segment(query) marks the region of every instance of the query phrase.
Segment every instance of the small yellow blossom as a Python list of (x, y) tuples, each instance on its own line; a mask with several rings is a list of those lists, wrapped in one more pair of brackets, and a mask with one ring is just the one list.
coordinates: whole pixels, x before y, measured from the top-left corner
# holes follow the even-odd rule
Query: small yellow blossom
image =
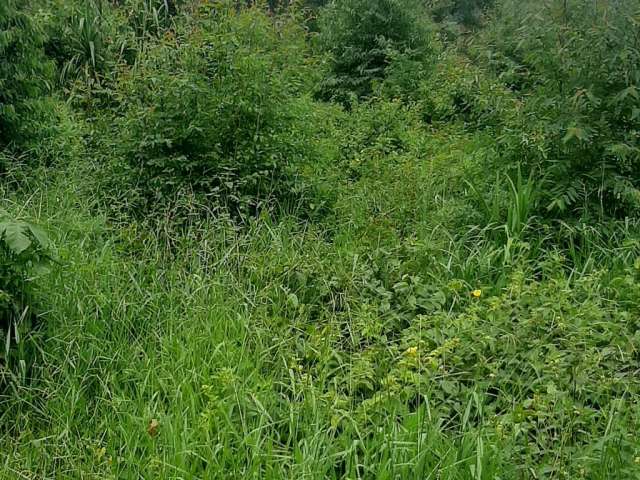
[(106, 448), (105, 447), (101, 447), (103, 448), (96, 449), (95, 453), (98, 460), (100, 460), (105, 456), (106, 452)]
[(418, 352), (418, 348), (415, 346), (408, 348), (405, 352), (406, 355), (411, 356), (416, 356)]
[(147, 429), (148, 434), (152, 437), (155, 437), (158, 433), (158, 429), (159, 431), (160, 424), (158, 420), (154, 418), (150, 422)]
[(476, 298), (480, 298), (482, 294), (482, 290), (478, 289), (471, 291), (472, 296)]

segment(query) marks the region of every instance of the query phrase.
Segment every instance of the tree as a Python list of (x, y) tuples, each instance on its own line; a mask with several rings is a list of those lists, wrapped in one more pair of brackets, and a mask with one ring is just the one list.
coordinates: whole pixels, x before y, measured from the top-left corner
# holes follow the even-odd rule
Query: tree
[(502, 0), (497, 3), (497, 9), (472, 48), (478, 62), (489, 68), (519, 97), (521, 104), (517, 127), (513, 125), (506, 129), (502, 142), (508, 155), (541, 171), (547, 183), (543, 200), (551, 212), (577, 212), (585, 209), (620, 215), (636, 214), (640, 209), (640, 71), (640, 0), (600, 0), (596, 2), (585, 2), (581, 0), (551, 0), (540, 5), (514, 0)]
[(425, 17), (423, 7), (418, 0), (334, 0), (323, 12), (320, 19), (321, 44), (331, 55), (331, 73), (322, 86), (320, 96), (326, 99), (346, 100), (352, 95), (363, 97), (370, 94), (375, 81), (383, 79), (388, 68), (394, 59), (400, 56), (413, 59), (425, 55), (428, 45), (428, 30), (424, 21)]

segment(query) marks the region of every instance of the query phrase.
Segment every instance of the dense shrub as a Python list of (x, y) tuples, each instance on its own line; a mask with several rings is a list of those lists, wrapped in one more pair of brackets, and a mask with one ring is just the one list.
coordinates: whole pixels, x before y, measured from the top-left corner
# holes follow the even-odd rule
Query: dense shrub
[(41, 122), (50, 111), (45, 99), (47, 91), (47, 80), (53, 71), (44, 56), (42, 48), (43, 36), (25, 11), (25, 3), (21, 0), (3, 0), (0, 4), (0, 149), (10, 145), (19, 146), (40, 137), (43, 129)]
[[(184, 0), (124, 0), (108, 3), (98, 0), (47, 0), (45, 12), (49, 12), (45, 17), (46, 36), (45, 51), (57, 64), (61, 84), (66, 87), (74, 83), (87, 93), (94, 93), (112, 82), (119, 65), (134, 63), (145, 42), (151, 42), (171, 29), (174, 24), (174, 19), (184, 4)], [(95, 89), (86, 89), (88, 85)]]
[(423, 119), (428, 122), (445, 122), (462, 121), (471, 128), (489, 128), (501, 126), (513, 113), (515, 106), (515, 99), (505, 87), (488, 76), (480, 69), (474, 66), (460, 56), (447, 51), (440, 56), (438, 65), (434, 72), (423, 80), (419, 84), (412, 94), (423, 115)]
[(308, 155), (310, 128), (307, 117), (309, 100), (295, 98), (306, 89), (308, 70), (304, 60), (305, 43), (304, 36), (297, 26), (286, 23), (277, 27), (262, 11), (255, 9), (238, 13), (232, 8), (219, 7), (203, 8), (200, 17), (187, 31), (165, 39), (140, 57), (136, 69), (124, 73), (120, 85), (120, 94), (125, 103), (124, 114), (117, 122), (116, 148), (125, 162), (117, 162), (121, 185), (131, 185), (131, 179), (135, 179), (139, 199), (147, 206), (166, 200), (185, 190), (205, 195), (209, 199), (244, 212), (254, 209), (268, 199), (284, 200), (302, 188), (296, 177), (297, 165)]
[[(608, 301), (592, 296), (601, 279), (587, 276), (572, 285), (560, 275), (541, 282), (525, 280), (517, 273), (501, 295), (475, 302), (456, 315), (441, 313), (428, 302), (429, 314), (413, 318), (410, 326), (402, 331), (399, 342), (385, 351), (375, 344), (368, 344), (371, 325), (391, 316), (382, 310), (373, 313), (364, 306), (350, 319), (353, 324), (362, 326), (357, 339), (364, 346), (351, 357), (345, 382), (336, 389), (353, 403), (363, 397), (357, 408), (363, 420), (373, 422), (382, 416), (425, 392), (436, 416), (457, 425), (455, 419), (468, 418), (469, 403), (463, 400), (475, 395), (485, 398), (483, 413), (491, 420), (487, 426), (508, 440), (505, 454), (517, 460), (519, 466), (525, 463), (536, 465), (540, 472), (556, 472), (559, 464), (571, 463), (570, 457), (579, 457), (583, 471), (598, 471), (597, 460), (601, 447), (593, 444), (593, 438), (607, 435), (608, 412), (617, 396), (633, 412), (638, 392), (638, 383), (631, 372), (640, 366), (634, 353), (638, 347), (637, 324), (633, 310), (613, 310)], [(377, 291), (380, 298), (418, 298), (418, 304), (437, 298), (419, 279), (408, 276), (384, 297)], [(616, 447), (618, 455), (631, 456), (636, 446), (634, 438), (621, 435)], [(559, 460), (558, 443), (565, 445)], [(632, 415), (627, 421), (635, 423), (638, 416)], [(630, 291), (626, 284), (620, 290)], [(639, 294), (636, 287), (631, 296)]]
[(566, 211), (594, 207), (603, 212), (627, 214), (640, 207), (640, 156), (638, 132), (640, 128), (640, 52), (638, 18), (640, 3), (608, 1), (599, 2), (555, 1), (539, 5), (505, 0), (500, 4), (493, 20), (472, 52), (482, 64), (489, 65), (504, 83), (521, 97), (523, 111), (517, 123), (508, 125), (502, 138), (508, 156), (519, 161), (524, 159), (532, 167), (538, 168), (549, 181), (546, 191), (546, 204), (550, 210)]
[[(271, 12), (280, 12), (292, 8), (299, 8), (299, 7), (312, 9), (314, 10), (326, 5), (327, 1), (328, 0), (262, 0), (268, 7)], [(245, 5), (250, 5), (258, 3), (254, 0), (244, 0)]]
[(421, 59), (426, 56), (430, 47), (429, 32), (425, 19), (425, 13), (420, 2), (413, 0), (347, 0), (333, 2), (326, 7), (320, 19), (321, 44), (331, 57), (331, 73), (324, 81), (319, 94), (324, 98), (345, 101), (351, 96), (362, 97), (371, 94), (374, 82), (385, 78), (389, 65), (400, 57), (412, 60)]

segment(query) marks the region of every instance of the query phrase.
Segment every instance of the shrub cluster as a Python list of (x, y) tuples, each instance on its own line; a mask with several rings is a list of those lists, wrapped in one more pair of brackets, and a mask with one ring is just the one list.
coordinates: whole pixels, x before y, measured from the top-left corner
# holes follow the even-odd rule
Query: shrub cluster
[(37, 226), (29, 222), (14, 220), (6, 211), (0, 210), (0, 331), (7, 329), (11, 321), (23, 315), (23, 310), (28, 304), (27, 298), (28, 294), (27, 287), (28, 279), (33, 270), (43, 266), (47, 261), (48, 257), (46, 251), (48, 247), (49, 241), (45, 233)]
[(628, 214), (640, 207), (640, 151), (638, 146), (640, 126), (640, 50), (637, 13), (640, 8), (638, 1), (620, 2), (613, 1), (591, 2), (554, 0), (541, 6), (505, 0), (500, 3), (492, 20), (471, 52), (477, 60), (490, 68), (506, 86), (512, 90), (523, 104), (516, 124), (507, 125), (503, 141), (508, 156), (539, 170), (548, 181), (545, 186), (546, 206), (550, 211), (561, 212), (588, 210), (612, 214)]
[(478, 26), (480, 22), (483, 13), (488, 9), (493, 6), (496, 0), (428, 0), (427, 3), (435, 20), (440, 22), (445, 21), (451, 21), (458, 22), (466, 26)]

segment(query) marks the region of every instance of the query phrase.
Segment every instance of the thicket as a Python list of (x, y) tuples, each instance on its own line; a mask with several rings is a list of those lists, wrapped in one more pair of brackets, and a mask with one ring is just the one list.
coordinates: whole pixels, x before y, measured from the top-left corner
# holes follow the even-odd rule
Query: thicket
[(250, 9), (238, 12), (231, 6), (210, 10), (203, 8), (177, 35), (171, 35), (140, 53), (134, 66), (123, 70), (114, 94), (119, 100), (121, 114), (116, 118), (112, 149), (118, 154), (112, 161), (115, 182), (136, 196), (143, 208), (172, 201), (179, 192), (201, 194), (210, 204), (224, 206), (237, 213), (254, 212), (274, 201), (282, 204), (301, 199), (307, 187), (299, 177), (302, 165), (314, 160), (313, 132), (310, 123), (310, 99), (304, 97), (309, 81), (305, 40), (293, 16), (277, 26), (261, 9)]
[(637, 90), (640, 79), (638, 38), (640, 5), (637, 1), (621, 2), (609, 1), (599, 2), (557, 1), (536, 5), (519, 2), (504, 1), (500, 3), (487, 27), (471, 50), (478, 62), (497, 75), (498, 80), (513, 92), (519, 103), (518, 112), (505, 127), (501, 141), (507, 152), (505, 157), (525, 163), (540, 176), (545, 208), (556, 214), (564, 212), (628, 215), (637, 212), (640, 200), (638, 137), (640, 96)]
[(15, 367), (12, 361), (13, 353), (13, 346), (20, 343), (20, 338), (32, 328), (32, 320), (35, 316), (31, 285), (34, 276), (44, 270), (49, 262), (49, 238), (42, 229), (30, 222), (16, 219), (4, 210), (0, 208), (0, 336), (3, 340), (4, 348), (0, 349), (0, 395), (6, 386), (5, 378), (6, 374), (5, 367), (9, 364)]
[[(416, 0), (269, 1), (51, 0), (30, 4), (13, 0), (0, 4), (0, 146), (9, 160), (17, 151), (45, 167), (20, 166), (18, 187), (3, 177), (0, 218), (0, 336), (10, 348), (0, 354), (0, 374), (13, 388), (0, 391), (0, 465), (29, 478), (84, 474), (97, 477), (388, 478), (425, 478), (437, 471), (450, 478), (631, 478), (638, 473), (640, 413), (639, 261), (638, 188), (640, 2)], [(9, 359), (21, 330), (15, 325), (37, 305), (42, 305), (44, 341), (28, 339), (42, 357), (24, 359), (20, 377)], [(44, 232), (24, 218), (27, 212), (50, 225), (62, 260), (48, 277), (34, 278), (51, 248)], [(46, 142), (33, 135), (53, 125), (45, 115), (55, 111), (63, 120)]]
[[(5, 178), (8, 170), (15, 169), (19, 157), (28, 156), (39, 150), (39, 141), (43, 141), (51, 132), (54, 119), (54, 106), (48, 95), (53, 69), (45, 57), (43, 48), (44, 36), (38, 25), (33, 22), (26, 2), (9, 0), (0, 4), (0, 178)], [(15, 321), (26, 316), (29, 305), (27, 284), (34, 268), (42, 263), (47, 242), (45, 234), (35, 225), (15, 219), (7, 212), (0, 208), (0, 336), (9, 344), (11, 327), (15, 327)], [(0, 355), (0, 362), (9, 354), (4, 349)], [(28, 159), (27, 163), (36, 163)]]
[(495, 0), (427, 0), (427, 5), (435, 20), (439, 22), (454, 22), (459, 23), (466, 27), (476, 27), (481, 24), (483, 15), (495, 4)]

